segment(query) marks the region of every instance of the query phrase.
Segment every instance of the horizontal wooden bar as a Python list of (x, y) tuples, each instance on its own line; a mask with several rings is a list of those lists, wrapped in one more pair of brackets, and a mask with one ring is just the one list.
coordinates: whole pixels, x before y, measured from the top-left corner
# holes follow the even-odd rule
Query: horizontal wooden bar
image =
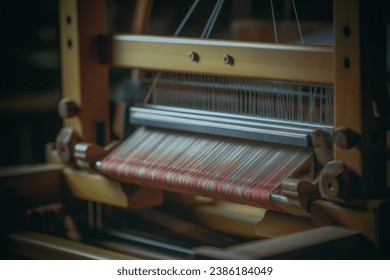
[(79, 199), (101, 203), (108, 205), (124, 208), (142, 208), (151, 207), (159, 205), (163, 202), (163, 192), (160, 190), (146, 188), (142, 188), (135, 186), (126, 186), (116, 181), (96, 173), (80, 170), (74, 170), (69, 168), (65, 168), (63, 174), (68, 188), (69, 188), (71, 195)]
[(11, 251), (18, 256), (25, 257), (30, 259), (59, 260), (132, 260), (137, 259), (135, 257), (92, 246), (53, 236), (34, 232), (19, 232), (8, 235), (8, 240)]
[(383, 200), (365, 199), (362, 205), (362, 201), (354, 201), (354, 205), (360, 205), (360, 208), (347, 207), (323, 200), (316, 200), (311, 203), (311, 215), (313, 223), (318, 226), (338, 225), (356, 230), (362, 233), (378, 247), (383, 253), (388, 254), (390, 247), (390, 226), (388, 226), (387, 218), (390, 214), (390, 200)]
[(199, 222), (206, 227), (220, 232), (253, 238), (258, 238), (256, 231), (257, 224), (262, 220), (267, 211), (267, 210), (260, 208), (232, 203), (219, 201), (215, 201), (214, 203), (201, 204), (193, 207), (193, 211), (194, 215)]
[[(127, 67), (148, 69), (162, 71), (187, 72), (194, 73), (270, 79), (323, 84), (333, 84), (333, 47), (284, 44), (237, 42), (233, 41), (193, 39), (153, 36), (125, 35), (113, 35), (108, 38), (108, 63), (115, 67)], [(189, 58), (191, 53), (193, 59)], [(227, 55), (228, 59), (223, 59)]]
[(69, 168), (65, 168), (63, 173), (67, 184), (71, 194), (75, 197), (79, 199), (101, 203), (102, 203), (118, 207), (127, 208), (128, 206), (128, 198), (120, 183), (109, 179), (95, 173), (91, 174), (87, 171), (75, 170)]
[(196, 259), (275, 259), (292, 260), (315, 259), (319, 260), (336, 259), (369, 259), (377, 257), (377, 253), (373, 244), (366, 239), (360, 232), (346, 228), (334, 226), (327, 226), (325, 227), (317, 228), (291, 234), (273, 239), (261, 240), (252, 241), (224, 248), (219, 248), (208, 246), (199, 247), (194, 249)]
[(55, 203), (61, 202), (66, 195), (64, 188), (64, 179), (62, 173), (63, 166), (55, 164), (36, 164), (34, 165), (19, 165), (0, 168), (0, 196), (5, 204), (13, 207), (28, 208)]

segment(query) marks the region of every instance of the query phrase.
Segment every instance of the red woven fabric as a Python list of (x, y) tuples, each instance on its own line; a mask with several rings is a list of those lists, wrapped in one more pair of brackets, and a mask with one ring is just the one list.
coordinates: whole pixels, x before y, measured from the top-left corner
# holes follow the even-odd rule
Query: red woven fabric
[(158, 130), (141, 128), (101, 162), (98, 167), (101, 172), (109, 176), (124, 182), (142, 184), (167, 190), (209, 197), (222, 200), (257, 206), (278, 211), (282, 211), (278, 207), (268, 201), (271, 192), (279, 192), (281, 181), (286, 178), (311, 155), (311, 151), (307, 149), (279, 145), (220, 138), (212, 138), (204, 136), (181, 133), (170, 133)]

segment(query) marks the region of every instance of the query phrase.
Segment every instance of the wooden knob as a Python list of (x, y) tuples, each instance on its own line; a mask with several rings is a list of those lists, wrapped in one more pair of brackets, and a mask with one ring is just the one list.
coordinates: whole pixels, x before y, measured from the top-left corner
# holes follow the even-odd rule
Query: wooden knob
[(76, 144), (80, 139), (78, 135), (73, 129), (68, 127), (65, 127), (61, 129), (56, 138), (56, 149), (59, 157), (62, 162), (67, 163), (72, 162), (74, 158), (73, 155), (73, 151), (74, 147)]
[(357, 181), (356, 175), (347, 168), (342, 161), (333, 160), (327, 163), (321, 171), (319, 177), (319, 188), (321, 196), (324, 199), (338, 203), (347, 203), (348, 200), (356, 194)]
[(79, 112), (79, 108), (77, 104), (72, 100), (66, 98), (62, 98), (58, 104), (58, 114), (59, 114), (61, 118), (68, 118), (75, 117)]
[(360, 138), (358, 134), (351, 129), (346, 127), (340, 127), (342, 128), (337, 128), (334, 133), (334, 141), (338, 147), (345, 149), (349, 149), (354, 147), (358, 145), (360, 141)]
[(84, 143), (80, 142), (82, 143), (77, 143), (74, 148), (74, 156), (77, 161), (78, 165), (83, 168), (94, 168), (95, 163), (100, 160), (104, 158), (108, 153), (109, 152), (102, 147), (98, 145), (91, 143)]

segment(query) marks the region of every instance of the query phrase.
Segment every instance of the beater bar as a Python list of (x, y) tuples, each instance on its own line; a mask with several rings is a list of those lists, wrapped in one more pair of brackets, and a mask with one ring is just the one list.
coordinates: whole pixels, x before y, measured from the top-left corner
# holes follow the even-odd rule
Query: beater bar
[(185, 109), (172, 107), (153, 105), (146, 105), (141, 107), (130, 107), (130, 123), (134, 125), (141, 125), (159, 128), (171, 129), (192, 132), (231, 137), (252, 140), (306, 147), (310, 147), (309, 135), (315, 130), (320, 129), (332, 133), (332, 126), (327, 126), (313, 125), (289, 121), (275, 120), (255, 117), (239, 116), (231, 114), (218, 113), (199, 110)]

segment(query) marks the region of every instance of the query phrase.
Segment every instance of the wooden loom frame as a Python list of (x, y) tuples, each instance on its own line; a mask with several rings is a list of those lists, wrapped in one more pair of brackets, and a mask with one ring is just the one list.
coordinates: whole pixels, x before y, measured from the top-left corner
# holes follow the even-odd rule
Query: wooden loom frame
[[(334, 159), (344, 161), (348, 167), (360, 176), (360, 193), (364, 196), (376, 197), (386, 192), (386, 145), (387, 109), (385, 61), (385, 21), (384, 6), (370, 4), (366, 1), (351, 0), (345, 1), (334, 1), (334, 21), (335, 47), (325, 47), (294, 45), (239, 43), (228, 41), (172, 38), (164, 37), (132, 35), (120, 35), (106, 36), (107, 53), (106, 66), (98, 62), (98, 37), (106, 33), (104, 22), (105, 15), (104, 1), (94, 1), (93, 5), (87, 0), (80, 1), (78, 5), (73, 1), (60, 1), (60, 12), (63, 97), (74, 100), (82, 109), (78, 117), (66, 119), (64, 124), (75, 129), (82, 137), (83, 141), (108, 144), (109, 123), (108, 118), (108, 99), (107, 66), (126, 67), (184, 72), (251, 77), (323, 84), (333, 84), (335, 93), (334, 116), (334, 127), (348, 127), (360, 136), (360, 143), (352, 149), (336, 148)], [(147, 12), (148, 3), (138, 8), (139, 17), (134, 20), (142, 30), (142, 19)], [(223, 57), (226, 53), (234, 59), (234, 65), (223, 63)], [(187, 58), (190, 51), (199, 55), (199, 59), (196, 63)], [(97, 139), (97, 129), (99, 125), (104, 128), (103, 138)]]
[[(385, 70), (385, 16), (381, 1), (354, 0), (334, 1), (334, 21), (335, 47), (325, 47), (245, 43), (237, 43), (229, 41), (189, 39), (133, 35), (107, 35), (105, 25), (105, 0), (60, 0), (61, 57), (62, 65), (62, 96), (73, 101), (79, 109), (78, 115), (64, 120), (64, 127), (73, 129), (83, 141), (107, 145), (110, 141), (109, 137), (108, 90), (108, 67), (131, 67), (147, 69), (250, 77), (334, 85), (335, 99), (334, 111), (335, 127), (346, 127), (359, 135), (360, 142), (351, 149), (336, 148), (334, 158), (344, 162), (348, 168), (358, 175), (359, 180), (357, 184), (360, 198), (377, 198), (389, 193), (386, 184), (386, 156), (387, 98), (385, 92), (386, 75)], [(60, 170), (42, 171), (47, 174), (62, 173), (73, 196), (80, 199), (126, 208), (146, 207), (159, 204), (162, 200), (162, 191), (139, 188), (130, 192), (118, 183), (96, 174), (77, 170), (66, 166)], [(318, 218), (325, 214), (325, 225), (340, 219), (347, 221), (358, 218), (363, 220), (363, 229), (370, 228), (365, 234), (379, 246), (388, 248), (389, 244), (382, 240), (390, 229), (380, 232), (373, 220), (378, 219), (371, 212), (382, 207), (378, 200), (366, 202), (369, 210), (362, 213), (318, 199), (312, 203), (312, 215)], [(135, 33), (142, 33), (150, 9), (151, 1), (137, 1), (138, 15), (135, 19)], [(350, 233), (326, 230), (319, 234), (319, 242), (329, 242), (320, 236), (329, 234), (339, 241)], [(198, 254), (208, 257), (221, 257), (227, 252), (204, 248)], [(239, 258), (248, 254), (240, 255), (246, 248), (227, 249), (230, 256)], [(200, 58), (195, 62), (188, 59), (188, 52), (195, 52)], [(341, 224), (353, 228), (362, 229), (352, 221)], [(232, 58), (233, 63), (223, 63), (225, 54)], [(273, 220), (281, 219), (284, 224), (288, 219), (274, 215)], [(105, 57), (100, 57), (103, 45), (106, 52)], [(304, 222), (302, 228), (312, 228)], [(265, 230), (259, 230), (259, 234), (264, 234)], [(158, 49), (158, 54), (150, 51)], [(265, 220), (265, 225), (273, 223)], [(298, 218), (294, 223), (301, 223)], [(357, 233), (351, 233), (355, 238)]]

